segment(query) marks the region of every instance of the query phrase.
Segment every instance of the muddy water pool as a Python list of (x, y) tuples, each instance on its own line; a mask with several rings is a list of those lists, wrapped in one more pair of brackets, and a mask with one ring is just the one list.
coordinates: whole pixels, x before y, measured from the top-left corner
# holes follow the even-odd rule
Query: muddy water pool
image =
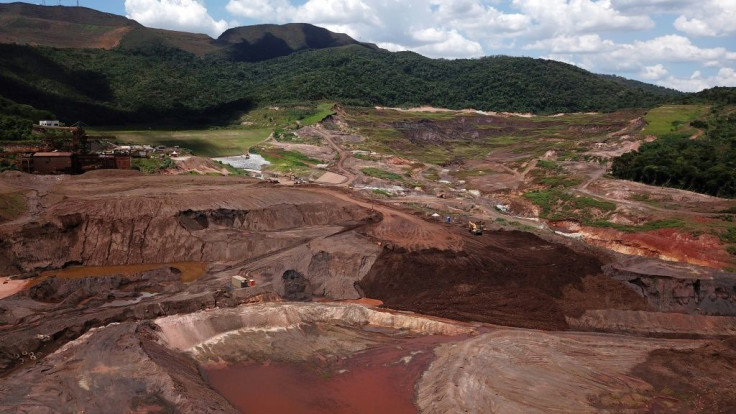
[(384, 413), (400, 414), (418, 412), (414, 404), (416, 383), (434, 358), (434, 348), (443, 343), (463, 340), (468, 336), (421, 336), (394, 340), (344, 359), (334, 358), (330, 360), (319, 357), (307, 362), (290, 363), (278, 362), (223, 367), (213, 366), (204, 368), (204, 374), (210, 385), (241, 412), (256, 413), (292, 413), (296, 414), (341, 413), (365, 414)]

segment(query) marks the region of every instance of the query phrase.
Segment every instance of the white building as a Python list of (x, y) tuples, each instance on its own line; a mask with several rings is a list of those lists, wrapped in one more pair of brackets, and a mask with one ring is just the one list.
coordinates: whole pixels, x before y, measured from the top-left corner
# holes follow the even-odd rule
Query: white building
[(40, 126), (55, 127), (59, 127), (60, 125), (60, 121), (58, 120), (40, 120), (39, 123)]

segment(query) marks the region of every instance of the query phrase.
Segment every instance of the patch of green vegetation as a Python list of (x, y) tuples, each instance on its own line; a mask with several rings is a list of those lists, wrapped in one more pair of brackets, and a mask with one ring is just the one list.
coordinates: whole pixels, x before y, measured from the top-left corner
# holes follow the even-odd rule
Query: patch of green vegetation
[(374, 189), (372, 192), (375, 194), (387, 197), (392, 197), (393, 195), (387, 191), (382, 189)]
[(320, 161), (309, 157), (297, 151), (286, 151), (279, 148), (269, 147), (255, 147), (251, 149), (252, 153), (260, 154), (265, 159), (271, 163), (267, 168), (273, 170), (284, 172), (294, 172), (307, 169), (312, 165), (319, 164)]
[(524, 197), (541, 208), (540, 217), (547, 220), (556, 221), (569, 220), (578, 222), (584, 224), (588, 224), (606, 217), (616, 209), (616, 204), (584, 196), (576, 196), (566, 193), (563, 189), (557, 188), (533, 191), (524, 194)]
[(364, 174), (368, 176), (386, 180), (397, 181), (401, 181), (404, 179), (401, 175), (391, 172), (375, 168), (364, 168), (360, 170)]
[(582, 180), (577, 178), (572, 178), (565, 176), (554, 176), (550, 177), (542, 177), (534, 180), (535, 183), (541, 184), (550, 187), (558, 187), (567, 188), (576, 186), (582, 183)]
[(634, 201), (645, 202), (649, 201), (650, 198), (648, 194), (632, 194), (630, 198), (630, 199)]
[(358, 154), (354, 154), (353, 157), (359, 159), (366, 161), (378, 161), (379, 158), (369, 155), (361, 153), (356, 153)]
[(271, 132), (271, 129), (211, 129), (207, 130), (184, 130), (180, 131), (166, 130), (133, 131), (119, 130), (103, 130), (89, 131), (89, 134), (114, 135), (119, 142), (132, 144), (178, 146), (190, 149), (195, 155), (209, 157), (231, 156), (244, 154), (250, 148), (266, 140)]
[(559, 165), (556, 162), (548, 160), (539, 160), (537, 163), (537, 167), (549, 170), (556, 171), (560, 169)]
[(591, 225), (598, 227), (602, 227), (613, 228), (620, 231), (631, 233), (657, 230), (664, 229), (685, 229), (689, 227), (688, 223), (681, 219), (664, 219), (662, 220), (658, 220), (647, 222), (639, 226), (626, 225), (600, 220), (589, 223)]
[(131, 168), (134, 170), (138, 170), (144, 173), (149, 174), (155, 174), (163, 170), (175, 167), (175, 162), (168, 157), (161, 159), (157, 157), (152, 158), (133, 158)]
[(219, 161), (213, 160), (214, 163), (220, 167), (226, 169), (230, 175), (239, 176), (250, 176), (250, 175), (247, 171), (237, 168), (233, 166)]
[(614, 211), (616, 208), (616, 204), (612, 202), (604, 201), (596, 199), (591, 197), (583, 196), (579, 196), (574, 198), (574, 203), (576, 208), (580, 209), (593, 208), (606, 212)]
[(9, 191), (0, 193), (0, 222), (11, 221), (21, 216), (27, 212), (28, 208), (25, 196), (22, 192)]
[(423, 176), (427, 179), (433, 181), (439, 181), (440, 179), (439, 171), (436, 168), (432, 167), (423, 172)]
[(725, 231), (720, 232), (719, 235), (720, 240), (724, 243), (736, 243), (736, 227), (730, 227), (726, 229), (725, 230)]
[(316, 124), (327, 117), (336, 113), (332, 110), (334, 103), (327, 103), (313, 104), (305, 103), (303, 104), (280, 106), (266, 106), (252, 110), (241, 117), (241, 125), (252, 128), (270, 128), (277, 127), (285, 129), (296, 129), (302, 126), (308, 126)]
[(730, 245), (726, 247), (726, 251), (730, 254), (734, 256), (736, 256), (736, 245)]
[(541, 215), (544, 217), (550, 214), (552, 210), (553, 204), (561, 200), (564, 201), (568, 201), (573, 197), (566, 193), (555, 189), (549, 190), (541, 190), (529, 192), (524, 194), (524, 197), (542, 209)]
[[(0, 172), (11, 170), (16, 170), (17, 168), (16, 163), (10, 160), (6, 159), (0, 159)], [(1, 154), (3, 152), (1, 151), (0, 151)]]
[(709, 108), (704, 105), (664, 105), (650, 110), (645, 117), (647, 124), (642, 133), (646, 135), (653, 135), (658, 137), (669, 134), (676, 134), (690, 137), (697, 132), (696, 128), (691, 127), (690, 123), (707, 114)]

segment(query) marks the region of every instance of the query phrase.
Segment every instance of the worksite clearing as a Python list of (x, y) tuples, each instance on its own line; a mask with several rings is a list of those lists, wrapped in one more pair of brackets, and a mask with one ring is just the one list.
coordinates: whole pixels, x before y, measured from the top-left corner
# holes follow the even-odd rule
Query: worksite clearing
[[(670, 217), (717, 232), (725, 228), (721, 218), (735, 201), (622, 182), (605, 176), (604, 152), (631, 145), (643, 125), (638, 112), (563, 115), (544, 119), (467, 111), (402, 111), (385, 108), (336, 109), (320, 123), (295, 130), (296, 142), (281, 142), (274, 137), (252, 148), (272, 163), (264, 169), (275, 181), (233, 174), (206, 159), (188, 158), (160, 174), (113, 170), (50, 177), (9, 171), (0, 174), (0, 194), (23, 194), (26, 207), (0, 224), (0, 412), (291, 412), (295, 413), (736, 412), (736, 275), (729, 271), (731, 260), (714, 233), (687, 238), (682, 227), (627, 233), (622, 227)], [(297, 150), (303, 155), (289, 172), (277, 157)], [(588, 158), (560, 158), (574, 147), (576, 152), (598, 151)], [(504, 141), (514, 128), (526, 130), (517, 143)], [(550, 207), (539, 201), (538, 191), (560, 199)], [(565, 131), (575, 142), (564, 142), (550, 131)], [(710, 243), (714, 248), (700, 255), (688, 253)], [(543, 183), (571, 180), (557, 189)], [(601, 219), (620, 226), (595, 227)], [(531, 128), (545, 128), (544, 140)]]

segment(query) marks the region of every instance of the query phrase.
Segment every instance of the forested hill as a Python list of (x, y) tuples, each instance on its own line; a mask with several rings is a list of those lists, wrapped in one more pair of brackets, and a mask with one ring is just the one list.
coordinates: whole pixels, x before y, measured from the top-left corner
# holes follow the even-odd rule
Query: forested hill
[[(736, 198), (736, 88), (717, 87), (687, 96), (688, 103), (706, 104), (709, 109), (687, 124), (691, 129), (680, 130), (674, 120), (671, 132), (659, 135), (657, 140), (643, 144), (638, 150), (625, 154), (613, 161), (612, 174), (619, 178), (633, 180), (649, 184), (679, 188), (726, 198)], [(692, 128), (699, 131), (693, 135)]]
[(166, 118), (209, 121), (212, 115), (226, 115), (253, 105), (318, 100), (328, 100), (352, 104), (398, 106), (430, 105), (451, 108), (475, 108), (481, 110), (545, 113), (614, 110), (619, 108), (653, 106), (679, 94), (675, 91), (649, 86), (643, 87), (590, 73), (577, 67), (554, 61), (500, 56), (466, 60), (434, 60), (409, 52), (396, 53), (355, 45), (297, 52), (284, 57), (258, 62), (235, 62), (219, 57), (202, 58), (170, 46), (155, 43), (131, 49), (58, 49), (0, 44), (0, 95), (19, 103), (50, 111), (70, 122), (81, 120), (90, 124), (144, 123)]
[(45, 6), (17, 2), (0, 5), (0, 43), (68, 48), (108, 49), (117, 48), (132, 50), (150, 47), (154, 45), (177, 48), (201, 56), (211, 55), (231, 60), (252, 62), (288, 55), (300, 50), (329, 48), (355, 44), (375, 49), (375, 45), (358, 42), (347, 35), (333, 32), (308, 24), (295, 23), (282, 25), (268, 24), (231, 28), (215, 39), (205, 34), (190, 33), (148, 28), (131, 19), (83, 7)]

